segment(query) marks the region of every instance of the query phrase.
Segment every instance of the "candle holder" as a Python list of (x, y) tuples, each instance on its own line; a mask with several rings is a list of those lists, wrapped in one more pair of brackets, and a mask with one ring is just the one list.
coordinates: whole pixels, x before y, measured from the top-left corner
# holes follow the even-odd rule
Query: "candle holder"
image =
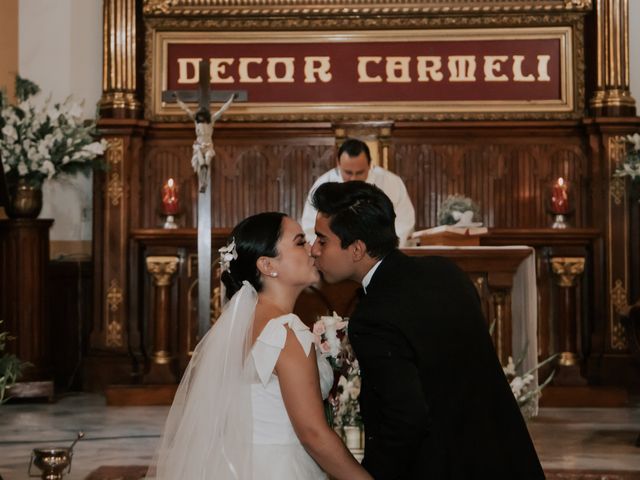
[(545, 195), (546, 199), (546, 206), (548, 213), (553, 217), (551, 228), (558, 229), (564, 229), (569, 228), (568, 216), (573, 213), (573, 207), (572, 190), (570, 184), (562, 177), (560, 177), (549, 184)]
[(176, 229), (179, 227), (178, 226), (175, 222), (175, 220), (174, 215), (166, 215), (165, 221), (163, 225), (164, 230), (165, 229)]

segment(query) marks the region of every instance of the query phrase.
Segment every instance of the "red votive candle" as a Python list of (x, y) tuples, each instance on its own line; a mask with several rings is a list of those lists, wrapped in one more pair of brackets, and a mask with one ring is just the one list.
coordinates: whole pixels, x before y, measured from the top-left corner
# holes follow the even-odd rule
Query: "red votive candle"
[(162, 190), (162, 200), (163, 214), (168, 215), (174, 215), (178, 213), (179, 205), (178, 188), (173, 178), (169, 178), (167, 182), (163, 185)]
[(568, 185), (561, 176), (555, 183), (552, 188), (551, 195), (551, 209), (554, 214), (565, 214), (569, 212)]

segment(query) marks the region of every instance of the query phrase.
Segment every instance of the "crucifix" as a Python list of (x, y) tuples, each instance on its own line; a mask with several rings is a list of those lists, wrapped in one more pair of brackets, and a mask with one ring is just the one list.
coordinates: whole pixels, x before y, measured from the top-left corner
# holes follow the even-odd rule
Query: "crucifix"
[[(211, 325), (211, 173), (212, 162), (215, 154), (213, 146), (213, 125), (231, 105), (234, 101), (247, 99), (246, 91), (211, 91), (210, 86), (210, 64), (208, 59), (199, 61), (199, 87), (197, 96), (195, 91), (183, 91), (163, 92), (163, 99), (171, 96), (195, 123), (196, 139), (193, 145), (193, 152), (191, 162), (198, 179), (198, 210), (197, 233), (198, 265), (198, 337), (202, 338)], [(210, 101), (225, 101), (224, 105), (213, 114), (210, 110)], [(194, 113), (184, 102), (198, 100), (198, 110)]]

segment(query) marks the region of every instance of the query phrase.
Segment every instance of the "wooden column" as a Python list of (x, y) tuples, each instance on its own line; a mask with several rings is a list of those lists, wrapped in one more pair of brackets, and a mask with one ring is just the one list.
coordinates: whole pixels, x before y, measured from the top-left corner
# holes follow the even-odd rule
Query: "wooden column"
[(53, 221), (48, 219), (16, 219), (14, 220), (0, 220), (0, 318), (5, 321), (4, 327), (15, 337), (14, 341), (8, 343), (8, 349), (23, 361), (30, 362), (33, 366), (25, 370), (21, 382), (45, 381), (49, 384), (42, 396), (51, 396), (53, 392), (52, 376), (53, 372), (51, 360), (51, 341), (47, 312), (46, 289), (47, 269), (49, 258), (49, 231)]
[(511, 341), (511, 335), (510, 322), (506, 322), (508, 317), (507, 313), (508, 305), (507, 299), (510, 299), (509, 290), (503, 289), (490, 289), (493, 309), (493, 315), (491, 322), (495, 325), (493, 333), (494, 343), (498, 357), (503, 365), (507, 365), (508, 357), (512, 354)]
[(580, 367), (581, 359), (577, 351), (578, 327), (580, 321), (576, 304), (576, 278), (584, 272), (585, 259), (581, 257), (551, 257), (551, 264), (558, 288), (558, 298), (556, 303), (557, 321), (557, 331), (560, 357), (558, 363), (558, 370), (553, 383), (560, 385), (586, 385), (586, 380), (580, 375)]
[(596, 0), (597, 44), (597, 84), (595, 93), (589, 102), (595, 116), (635, 116), (635, 101), (630, 93), (629, 84), (629, 0)]
[(141, 114), (141, 103), (139, 99), (137, 52), (140, 50), (138, 28), (140, 17), (136, 0), (103, 0), (103, 92), (100, 104), (101, 113), (103, 117), (119, 118), (139, 118)]
[(154, 350), (149, 371), (144, 377), (144, 383), (153, 384), (178, 383), (172, 364), (175, 357), (171, 352), (170, 321), (171, 304), (169, 296), (174, 274), (177, 270), (179, 258), (172, 256), (148, 256), (146, 260), (147, 271), (153, 276), (154, 294), (154, 309), (151, 316), (154, 323)]

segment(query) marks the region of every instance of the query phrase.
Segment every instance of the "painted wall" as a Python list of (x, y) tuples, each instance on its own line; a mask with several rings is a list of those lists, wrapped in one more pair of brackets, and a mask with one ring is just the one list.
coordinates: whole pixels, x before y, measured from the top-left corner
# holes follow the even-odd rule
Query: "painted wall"
[[(102, 71), (102, 0), (19, 0), (19, 74), (37, 83), (45, 96), (51, 94), (54, 101), (61, 101), (73, 93), (75, 99), (84, 101), (84, 111), (87, 118), (94, 118), (101, 93)], [(78, 174), (74, 177), (45, 182), (43, 190), (44, 196), (42, 218), (53, 218), (55, 222), (50, 233), (53, 257), (57, 247), (64, 254), (77, 254), (90, 252), (91, 229), (92, 179)]]
[(2, 8), (0, 16), (0, 88), (5, 88), (9, 95), (13, 96), (14, 90), (13, 86), (15, 75), (18, 69), (18, 0), (4, 0), (2, 4)]

